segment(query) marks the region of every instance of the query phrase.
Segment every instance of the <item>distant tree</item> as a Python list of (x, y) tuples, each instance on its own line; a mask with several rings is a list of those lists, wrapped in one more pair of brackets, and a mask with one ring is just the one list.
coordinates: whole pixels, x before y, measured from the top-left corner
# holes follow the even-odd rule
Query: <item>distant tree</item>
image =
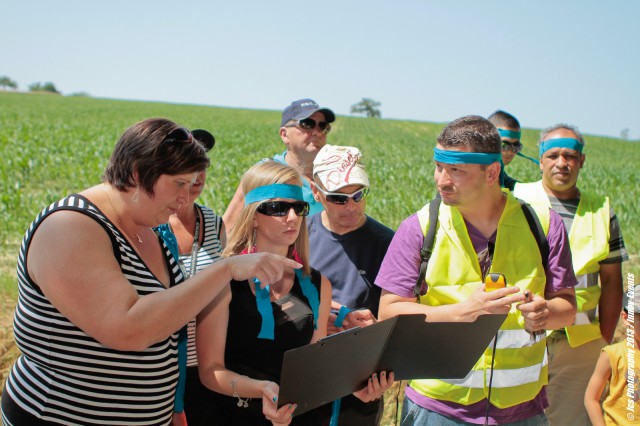
[(45, 82), (44, 84), (39, 82), (35, 82), (28, 86), (30, 91), (34, 92), (39, 91), (49, 92), (53, 93), (60, 94), (60, 93), (52, 82)]
[(380, 118), (381, 116), (380, 110), (377, 108), (382, 104), (370, 98), (363, 98), (361, 101), (351, 106), (351, 113), (362, 114), (366, 114), (367, 117), (375, 117)]
[(7, 76), (0, 76), (0, 87), (13, 89), (17, 89), (18, 86), (16, 82), (12, 80)]
[(629, 130), (630, 129), (626, 128), (622, 130), (621, 130), (620, 134), (620, 138), (626, 140), (630, 139), (629, 138)]

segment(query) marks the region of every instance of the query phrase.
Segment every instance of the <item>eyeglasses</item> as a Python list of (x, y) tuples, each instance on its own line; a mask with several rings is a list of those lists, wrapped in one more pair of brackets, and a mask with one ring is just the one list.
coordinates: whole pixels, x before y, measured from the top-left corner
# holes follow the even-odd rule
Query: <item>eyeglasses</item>
[(203, 146), (206, 151), (208, 151), (214, 147), (215, 143), (215, 139), (213, 135), (209, 132), (205, 130), (201, 129), (195, 129), (191, 132), (184, 128), (180, 127), (175, 129), (168, 134), (163, 141), (164, 142), (174, 141), (187, 142), (187, 143), (195, 140)]
[(297, 216), (307, 216), (309, 213), (309, 204), (306, 202), (296, 202), (274, 201), (269, 202), (264, 202), (259, 205), (256, 212), (269, 216), (283, 217), (288, 215), (292, 208)]
[(331, 131), (331, 126), (328, 122), (324, 121), (320, 121), (316, 122), (313, 118), (306, 118), (304, 119), (298, 120), (293, 123), (286, 126), (285, 127), (299, 126), (303, 129), (309, 131), (315, 129), (317, 125), (321, 132), (326, 135)]
[(328, 192), (322, 189), (316, 184), (317, 189), (322, 193), (323, 193), (327, 201), (336, 204), (345, 205), (351, 197), (355, 203), (357, 203), (366, 198), (369, 193), (369, 188), (367, 187), (362, 188), (351, 194), (337, 193)]
[(523, 145), (519, 142), (510, 142), (502, 141), (502, 151), (511, 151), (515, 153), (516, 154), (520, 152), (523, 148)]

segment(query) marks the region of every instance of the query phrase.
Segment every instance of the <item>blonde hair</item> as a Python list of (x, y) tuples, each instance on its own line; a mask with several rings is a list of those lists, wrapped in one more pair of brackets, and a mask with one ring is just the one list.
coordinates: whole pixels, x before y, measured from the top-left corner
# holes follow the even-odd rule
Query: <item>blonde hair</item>
[[(243, 176), (240, 185), (244, 195), (256, 188), (273, 184), (294, 184), (302, 187), (302, 177), (293, 167), (270, 160), (253, 165)], [(223, 252), (223, 256), (228, 257), (240, 254), (246, 249), (250, 249), (255, 245), (254, 218), (260, 203), (256, 202), (244, 206), (237, 220), (230, 233), (227, 245)], [(303, 270), (306, 275), (310, 275), (308, 239), (306, 223), (306, 217), (303, 217), (298, 237), (292, 246), (290, 246), (288, 254), (290, 257), (294, 248), (302, 260)]]

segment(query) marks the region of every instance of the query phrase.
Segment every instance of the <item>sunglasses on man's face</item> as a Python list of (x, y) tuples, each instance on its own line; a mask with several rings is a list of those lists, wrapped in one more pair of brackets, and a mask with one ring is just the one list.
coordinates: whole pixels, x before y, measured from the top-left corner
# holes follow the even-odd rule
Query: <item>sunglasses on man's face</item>
[(502, 141), (502, 151), (510, 151), (516, 154), (520, 152), (523, 148), (523, 145), (519, 142), (512, 142)]
[(313, 118), (306, 118), (304, 119), (298, 120), (287, 126), (286, 127), (298, 126), (305, 130), (310, 131), (318, 127), (321, 132), (325, 135), (329, 133), (331, 129), (331, 125), (325, 121), (320, 121), (316, 122)]
[(361, 200), (365, 199), (369, 192), (369, 188), (365, 187), (354, 192), (350, 194), (328, 192), (324, 190), (318, 186), (316, 186), (319, 191), (324, 195), (326, 200), (331, 203), (335, 204), (339, 204), (343, 205), (347, 203), (350, 198), (356, 203), (360, 202)]
[(309, 203), (301, 201), (297, 202), (273, 201), (261, 203), (257, 208), (257, 212), (269, 216), (283, 217), (288, 215), (292, 208), (297, 216), (307, 216), (309, 213)]
[(195, 140), (199, 143), (208, 151), (214, 147), (215, 143), (215, 139), (213, 135), (209, 132), (205, 130), (201, 129), (195, 129), (191, 132), (184, 128), (179, 127), (175, 129), (168, 134), (163, 141), (164, 142), (174, 141), (187, 142), (187, 143)]

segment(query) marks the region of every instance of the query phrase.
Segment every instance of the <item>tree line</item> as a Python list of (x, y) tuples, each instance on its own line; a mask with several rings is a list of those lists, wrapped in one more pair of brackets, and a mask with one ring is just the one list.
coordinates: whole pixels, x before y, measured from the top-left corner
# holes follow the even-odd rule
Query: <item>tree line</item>
[[(61, 94), (60, 93), (52, 82), (35, 82), (28, 86), (29, 91), (36, 92), (48, 92), (52, 93)], [(18, 85), (16, 81), (7, 76), (0, 76), (0, 88), (3, 88), (5, 90), (9, 89), (16, 90), (18, 89)]]

